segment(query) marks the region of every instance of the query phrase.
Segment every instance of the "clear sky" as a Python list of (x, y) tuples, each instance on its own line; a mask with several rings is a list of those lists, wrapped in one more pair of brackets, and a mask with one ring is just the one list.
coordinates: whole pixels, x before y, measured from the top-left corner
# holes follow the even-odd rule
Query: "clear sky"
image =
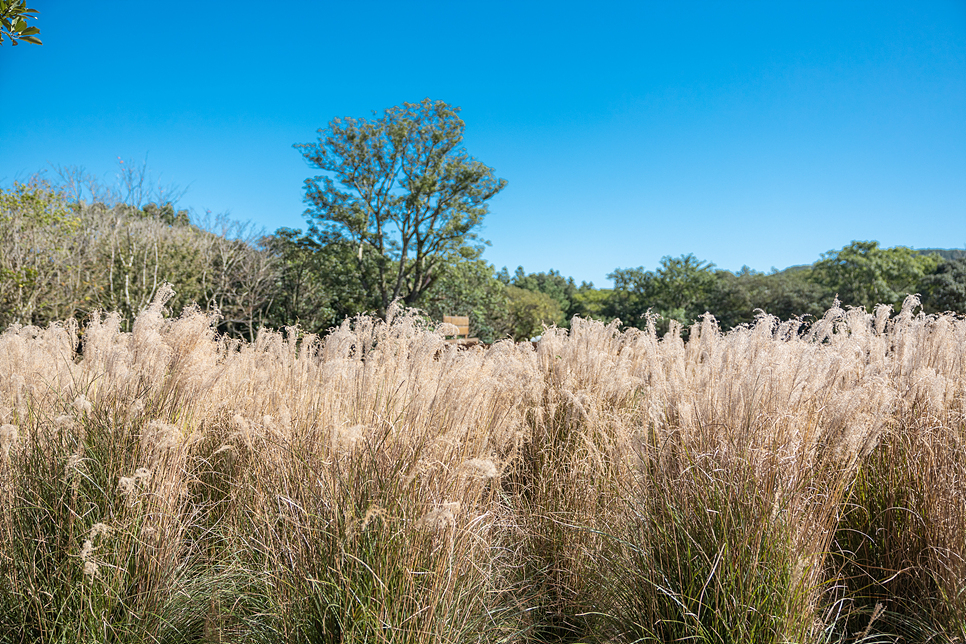
[(462, 107), (466, 149), (510, 184), (492, 203), (482, 235), (493, 243), (484, 256), (498, 267), (551, 270), (607, 287), (606, 275), (617, 267), (655, 267), (662, 256), (692, 253), (730, 271), (746, 265), (762, 271), (810, 262), (857, 239), (917, 247), (966, 248), (966, 1), (786, 2), (324, 2), (27, 0), (38, 11), (43, 46), (0, 47), (0, 186), (51, 165), (80, 165), (111, 183), (118, 158), (144, 160), (161, 181), (189, 187), (179, 207), (224, 212), (270, 230), (304, 226), (302, 181), (314, 173), (291, 144), (313, 141), (333, 116), (366, 117), (391, 106), (428, 97)]

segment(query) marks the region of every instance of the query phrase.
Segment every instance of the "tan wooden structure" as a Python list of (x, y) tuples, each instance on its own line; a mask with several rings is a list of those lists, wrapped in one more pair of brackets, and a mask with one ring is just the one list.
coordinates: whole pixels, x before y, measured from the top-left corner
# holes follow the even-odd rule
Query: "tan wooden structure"
[(456, 326), (458, 330), (457, 336), (466, 338), (469, 334), (469, 320), (468, 316), (443, 316), (443, 323), (450, 324)]
[(450, 324), (456, 327), (458, 331), (456, 336), (447, 340), (449, 342), (461, 345), (470, 346), (475, 345), (479, 343), (479, 338), (469, 338), (469, 320), (468, 316), (447, 316), (443, 315), (443, 323)]

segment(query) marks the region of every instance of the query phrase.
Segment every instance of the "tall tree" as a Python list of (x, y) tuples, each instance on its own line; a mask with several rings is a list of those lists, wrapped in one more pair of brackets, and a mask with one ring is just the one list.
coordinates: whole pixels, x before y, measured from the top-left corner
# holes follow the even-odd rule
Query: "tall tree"
[(689, 324), (706, 310), (716, 283), (714, 264), (698, 259), (692, 253), (675, 258), (665, 255), (656, 271), (645, 271), (643, 267), (628, 269), (617, 269), (607, 277), (615, 281), (608, 312), (611, 316), (620, 318), (628, 326), (638, 326), (643, 324), (643, 316), (649, 309), (661, 316), (662, 322), (658, 328), (664, 330), (671, 319), (676, 320), (685, 325)]
[(592, 282), (582, 282), (573, 297), (571, 305), (571, 313), (586, 319), (595, 319), (605, 321), (610, 321), (607, 314), (609, 302), (612, 296), (612, 289), (596, 289)]
[(507, 184), (494, 176), (492, 169), (470, 156), (462, 146), (464, 123), (458, 116), (459, 110), (443, 102), (427, 99), (417, 104), (406, 103), (389, 109), (372, 119), (335, 118), (319, 134), (318, 143), (296, 144), (308, 163), (326, 174), (305, 180), (306, 218), (310, 221), (309, 234), (320, 240), (337, 239), (351, 243), (356, 250), (354, 260), (362, 287), (377, 298), (380, 314), (384, 314), (393, 300), (400, 298), (408, 305), (415, 305), (440, 275), (441, 263), (454, 256), (465, 255), (480, 244), (477, 231), (488, 209), (487, 202)]
[(563, 313), (560, 309), (559, 304), (554, 298), (544, 293), (517, 287), (512, 285), (505, 288), (508, 300), (508, 318), (504, 325), (507, 334), (511, 336), (516, 340), (522, 341), (541, 334), (544, 325), (557, 324), (563, 317)]
[(924, 277), (918, 285), (918, 289), (922, 296), (923, 305), (927, 311), (934, 312), (954, 311), (960, 313), (966, 313), (966, 257), (961, 257), (957, 259), (947, 260), (940, 264), (934, 272)]
[(936, 255), (922, 255), (907, 247), (881, 248), (877, 241), (855, 241), (840, 250), (823, 254), (822, 259), (814, 264), (812, 274), (816, 281), (837, 294), (843, 304), (864, 307), (870, 310), (877, 304), (890, 304), (898, 308), (907, 294), (913, 293), (924, 276), (933, 272), (942, 260)]
[(575, 299), (578, 289), (572, 277), (563, 277), (559, 271), (552, 269), (548, 272), (526, 273), (520, 265), (509, 283), (519, 288), (548, 295), (557, 302), (561, 313), (559, 318), (552, 321), (561, 327), (567, 327), (572, 316), (578, 312), (575, 308)]

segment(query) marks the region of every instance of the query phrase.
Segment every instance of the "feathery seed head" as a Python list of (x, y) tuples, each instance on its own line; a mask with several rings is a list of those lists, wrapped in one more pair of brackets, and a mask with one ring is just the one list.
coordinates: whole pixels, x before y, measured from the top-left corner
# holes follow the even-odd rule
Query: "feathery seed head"
[(288, 406), (283, 404), (279, 412), (279, 420), (281, 424), (283, 429), (291, 429), (292, 423), (292, 415), (291, 411)]
[(237, 431), (235, 436), (240, 435), (243, 439), (246, 445), (250, 450), (252, 447), (252, 429), (251, 424), (246, 418), (239, 414), (235, 414), (232, 419)]
[(95, 576), (98, 570), (99, 566), (92, 558), (94, 550), (94, 540), (100, 536), (107, 536), (112, 532), (112, 528), (106, 524), (100, 522), (93, 525), (91, 528), (88, 539), (84, 541), (79, 555), (81, 560), (84, 564), (83, 569), (85, 575), (91, 578)]
[(496, 464), (491, 459), (475, 458), (464, 462), (459, 469), (467, 476), (473, 476), (488, 479), (496, 478), (499, 474), (499, 470)]
[(337, 451), (346, 450), (351, 450), (358, 442), (364, 438), (365, 426), (357, 424), (352, 426), (343, 426), (333, 429), (333, 446)]
[(75, 398), (72, 404), (75, 409), (77, 409), (80, 413), (85, 414), (92, 412), (93, 406), (83, 393)]
[(84, 561), (83, 571), (86, 576), (92, 579), (96, 576), (99, 566), (95, 562), (91, 561)]
[(190, 434), (185, 441), (183, 447), (187, 449), (199, 443), (205, 439), (205, 435), (202, 431), (197, 431)]
[(142, 436), (143, 441), (147, 447), (153, 447), (162, 450), (172, 449), (180, 445), (182, 437), (182, 432), (177, 426), (166, 423), (160, 420), (152, 420), (146, 426)]
[(108, 535), (112, 532), (112, 528), (108, 525), (100, 522), (93, 525), (90, 532), (90, 539), (93, 539), (101, 535)]
[(120, 477), (118, 484), (118, 490), (122, 495), (127, 496), (133, 493), (135, 489), (136, 482), (133, 477)]
[(369, 507), (361, 523), (359, 530), (360, 532), (364, 532), (370, 523), (377, 518), (385, 518), (386, 514), (385, 510), (378, 506), (374, 505)]
[(151, 471), (145, 467), (141, 467), (136, 469), (133, 475), (129, 477), (120, 476), (118, 484), (118, 491), (124, 496), (130, 496), (135, 492), (139, 484), (143, 486), (150, 482), (151, 478)]
[(69, 456), (65, 464), (64, 477), (67, 481), (75, 480), (79, 474), (83, 473), (83, 456), (79, 453), (74, 453)]
[(9, 453), (12, 448), (16, 446), (18, 439), (18, 428), (11, 424), (5, 424), (0, 427), (0, 449), (5, 457), (9, 456)]
[(460, 502), (444, 502), (425, 515), (417, 522), (417, 526), (432, 529), (442, 529), (455, 524), (457, 514), (460, 510), (461, 506)]

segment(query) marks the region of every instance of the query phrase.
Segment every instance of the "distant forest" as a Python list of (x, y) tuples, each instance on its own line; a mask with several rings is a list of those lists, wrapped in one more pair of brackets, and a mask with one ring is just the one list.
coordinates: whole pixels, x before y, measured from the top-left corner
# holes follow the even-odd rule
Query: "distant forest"
[[(361, 280), (362, 246), (317, 230), (280, 229), (271, 234), (259, 234), (248, 225), (217, 217), (192, 217), (162, 190), (146, 190), (144, 176), (129, 175), (119, 188), (106, 189), (77, 168), (60, 170), (57, 182), (41, 175), (0, 190), (0, 328), (14, 324), (44, 326), (52, 321), (75, 318), (82, 323), (95, 311), (120, 313), (122, 324), (127, 326), (166, 281), (177, 291), (168, 308), (176, 314), (189, 305), (220, 311), (220, 332), (253, 340), (261, 327), (278, 328), (296, 325), (306, 333), (320, 333), (361, 312), (386, 312), (377, 294)], [(462, 245), (425, 271), (417, 295), (404, 302), (436, 321), (444, 315), (468, 315), (472, 334), (487, 343), (508, 337), (521, 340), (541, 334), (544, 325), (567, 327), (573, 315), (608, 321), (619, 318), (623, 325), (642, 328), (653, 323), (662, 332), (679, 325), (684, 329), (708, 311), (724, 329), (751, 322), (763, 311), (783, 319), (802, 316), (806, 321), (819, 317), (838, 300), (842, 306), (873, 308), (881, 303), (898, 309), (908, 294), (919, 294), (924, 311), (966, 313), (966, 249), (882, 248), (876, 241), (857, 241), (843, 248), (823, 253), (813, 264), (764, 273), (746, 268), (732, 273), (694, 256), (664, 257), (656, 268), (616, 268), (609, 276), (615, 287), (602, 288), (561, 275), (558, 271), (528, 272), (522, 267), (497, 269), (481, 258), (482, 245)], [(379, 270), (393, 270), (392, 260), (379, 256)]]

